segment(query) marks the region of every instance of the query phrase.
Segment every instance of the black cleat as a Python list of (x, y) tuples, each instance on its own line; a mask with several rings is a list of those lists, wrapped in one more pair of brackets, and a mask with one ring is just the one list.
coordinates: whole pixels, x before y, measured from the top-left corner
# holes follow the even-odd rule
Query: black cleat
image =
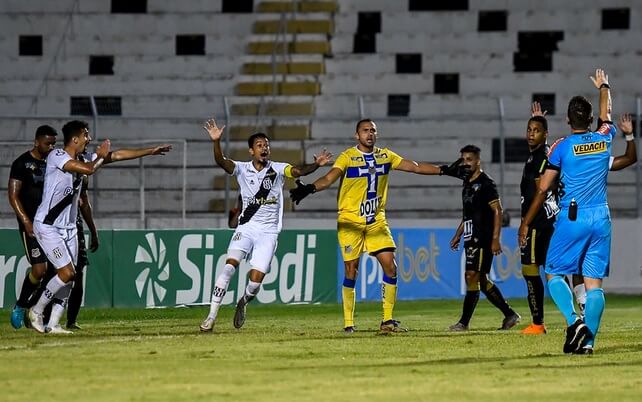
[(380, 333), (391, 333), (404, 332), (408, 332), (408, 328), (401, 327), (400, 325), (400, 321), (399, 321), (392, 319), (381, 323), (380, 326)]
[(348, 326), (343, 329), (344, 333), (348, 334), (352, 334), (352, 333), (356, 332), (356, 330), (354, 326)]
[(502, 322), (502, 326), (497, 330), (508, 330), (510, 329), (519, 323), (521, 319), (521, 317), (518, 313), (514, 312), (514, 313), (504, 318)]
[(241, 297), (238, 302), (236, 308), (235, 314), (233, 320), (233, 324), (235, 328), (239, 329), (244, 325), (246, 317), (246, 306), (247, 304), (244, 297)]
[(588, 328), (582, 319), (578, 318), (571, 326), (567, 327), (566, 334), (566, 339), (563, 348), (563, 353), (573, 353), (579, 350), (582, 343), (587, 336), (590, 336), (590, 332)]

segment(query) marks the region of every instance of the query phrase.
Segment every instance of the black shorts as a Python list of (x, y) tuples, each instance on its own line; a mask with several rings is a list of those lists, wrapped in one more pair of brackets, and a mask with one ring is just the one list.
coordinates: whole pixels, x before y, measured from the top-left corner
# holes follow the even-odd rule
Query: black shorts
[(527, 238), (526, 245), (521, 248), (521, 263), (524, 265), (531, 265), (544, 266), (546, 261), (546, 257), (549, 245), (553, 232), (553, 226), (542, 228), (530, 228)]
[(27, 235), (27, 234), (22, 227), (19, 230), (22, 243), (25, 251), (25, 255), (30, 264), (33, 265), (43, 263), (47, 263), (48, 260), (44, 251), (39, 244), (35, 237), (31, 237)]
[(494, 255), (490, 246), (484, 247), (478, 245), (476, 246), (465, 246), (466, 259), (465, 262), (465, 270), (479, 272), (483, 274), (488, 274), (490, 272)]

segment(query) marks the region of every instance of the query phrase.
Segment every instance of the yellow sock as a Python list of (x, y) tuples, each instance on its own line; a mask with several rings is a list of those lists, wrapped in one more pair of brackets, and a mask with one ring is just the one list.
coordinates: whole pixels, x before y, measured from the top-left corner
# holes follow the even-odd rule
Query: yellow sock
[(29, 279), (32, 284), (37, 285), (40, 281), (40, 280), (35, 278), (31, 272), (30, 272), (28, 276), (29, 276)]
[(392, 319), (393, 314), (393, 310), (395, 305), (397, 294), (397, 285), (390, 284), (383, 281), (382, 288), (382, 293), (383, 315), (383, 322), (387, 321)]
[(343, 286), (342, 289), (343, 309), (344, 317), (344, 328), (354, 326), (354, 317), (356, 294), (354, 287), (349, 287)]

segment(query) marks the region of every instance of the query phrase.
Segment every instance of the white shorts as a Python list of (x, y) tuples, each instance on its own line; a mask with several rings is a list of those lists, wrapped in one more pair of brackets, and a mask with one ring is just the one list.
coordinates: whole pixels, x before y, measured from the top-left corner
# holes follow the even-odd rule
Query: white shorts
[(241, 251), (243, 255), (240, 258), (246, 257), (249, 262), (252, 269), (255, 269), (265, 274), (269, 272), (271, 262), (277, 247), (278, 241), (278, 234), (266, 233), (261, 232), (247, 228), (237, 228), (229, 244), (227, 254), (231, 257), (239, 254), (238, 251)]
[(35, 236), (48, 259), (54, 266), (57, 269), (63, 268), (71, 263), (75, 266), (77, 262), (78, 251), (77, 228), (75, 227), (67, 229), (45, 224), (34, 220), (33, 227)]

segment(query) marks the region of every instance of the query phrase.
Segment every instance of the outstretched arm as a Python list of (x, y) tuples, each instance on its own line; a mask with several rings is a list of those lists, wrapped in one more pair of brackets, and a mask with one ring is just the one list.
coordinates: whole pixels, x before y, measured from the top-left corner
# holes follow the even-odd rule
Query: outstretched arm
[(470, 171), (470, 167), (468, 166), (461, 165), (462, 160), (461, 158), (449, 165), (436, 165), (426, 162), (416, 162), (411, 160), (403, 159), (399, 165), (395, 169), (397, 170), (419, 174), (426, 175), (445, 175), (462, 179), (466, 179), (469, 175)]
[(610, 170), (615, 171), (623, 169), (633, 164), (637, 161), (636, 143), (633, 134), (633, 128), (631, 116), (628, 114), (623, 114), (618, 121), (618, 126), (621, 132), (625, 135), (626, 141), (626, 145), (625, 154), (615, 157), (610, 169)]
[(303, 184), (300, 180), (296, 180), (297, 187), (290, 190), (290, 197), (295, 204), (298, 205), (300, 201), (309, 195), (327, 188), (330, 186), (343, 175), (343, 171), (337, 167), (333, 167), (327, 174), (318, 179), (313, 184)]
[(209, 134), (210, 138), (213, 142), (213, 152), (216, 163), (222, 168), (229, 174), (233, 174), (235, 167), (235, 163), (230, 159), (226, 158), (223, 154), (220, 143), (220, 139), (222, 135), (225, 125), (219, 128), (216, 123), (214, 117), (205, 122), (204, 128)]
[(166, 144), (163, 144), (152, 147), (143, 148), (135, 149), (121, 149), (110, 152), (105, 159), (105, 164), (121, 161), (129, 160), (151, 155), (164, 155), (172, 149), (172, 145)]
[(305, 176), (313, 172), (318, 169), (318, 167), (324, 166), (330, 163), (333, 155), (324, 148), (318, 156), (314, 154), (314, 163), (301, 165), (292, 167), (291, 172), (292, 176), (296, 178), (297, 177)]

